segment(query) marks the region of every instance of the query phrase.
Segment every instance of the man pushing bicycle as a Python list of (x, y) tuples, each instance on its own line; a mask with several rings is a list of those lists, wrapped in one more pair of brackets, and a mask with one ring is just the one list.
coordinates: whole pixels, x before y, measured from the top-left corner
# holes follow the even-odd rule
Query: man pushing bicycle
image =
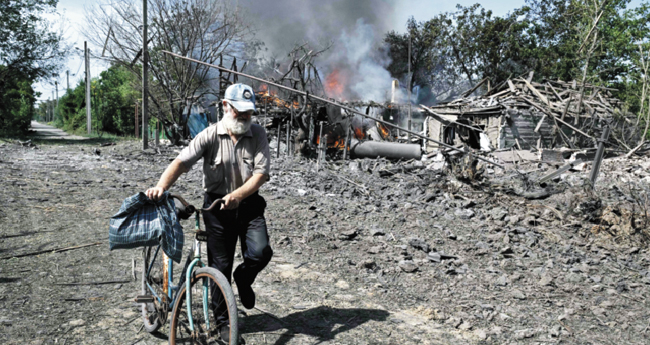
[[(266, 205), (264, 198), (257, 193), (259, 189), (270, 177), (270, 157), (268, 140), (265, 130), (260, 126), (252, 123), (251, 117), (255, 110), (255, 94), (250, 86), (243, 84), (233, 84), (226, 89), (222, 103), (224, 111), (223, 119), (200, 132), (166, 169), (155, 187), (149, 189), (144, 193), (151, 199), (158, 200), (164, 191), (168, 191), (181, 174), (188, 171), (199, 159), (203, 158), (203, 171), (204, 207), (209, 207), (216, 199), (223, 199), (221, 210), (213, 213), (207, 212), (203, 216), (208, 238), (207, 245), (209, 266), (218, 269), (231, 282), (231, 274), (237, 285), (241, 304), (248, 309), (255, 307), (255, 295), (251, 286), (257, 275), (269, 262), (273, 254), (269, 241), (264, 212)], [(240, 241), (244, 261), (232, 273), (235, 249), (238, 237)], [(218, 302), (213, 299), (212, 304), (215, 317), (220, 322), (218, 315), (222, 315)], [(221, 335), (228, 334), (227, 330), (220, 330)]]

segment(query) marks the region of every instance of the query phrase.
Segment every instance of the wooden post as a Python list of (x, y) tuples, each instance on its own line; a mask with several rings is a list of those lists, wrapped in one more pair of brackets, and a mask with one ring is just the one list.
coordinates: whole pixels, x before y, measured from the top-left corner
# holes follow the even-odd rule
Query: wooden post
[(52, 108), (51, 117), (50, 121), (54, 121), (55, 113), (56, 109), (55, 107), (56, 101), (54, 91), (52, 91), (52, 99), (53, 101), (51, 106)]
[(343, 156), (343, 160), (346, 160), (347, 158), (349, 148), (348, 146), (350, 138), (351, 130), (351, 125), (348, 125), (347, 131), (345, 139)]
[(55, 112), (55, 116), (58, 115), (59, 110), (58, 109), (58, 98), (59, 100), (58, 93), (58, 81), (55, 81), (56, 98), (56, 102), (55, 107), (56, 105)]
[(139, 132), (139, 113), (138, 104), (136, 101), (135, 106), (135, 138), (137, 139), (140, 137)]
[(287, 121), (286, 128), (286, 156), (289, 156), (290, 154), (290, 136), (291, 132), (290, 123), (291, 122)]
[(318, 152), (316, 169), (318, 172), (321, 159), (322, 151), (321, 147), (323, 142), (322, 131), (323, 133), (323, 127), (324, 121), (321, 121), (320, 124), (320, 133), (318, 139)]
[[(409, 32), (408, 60), (408, 79), (409, 77), (408, 84), (408, 123), (407, 128), (410, 132), (412, 130), (412, 126), (411, 99), (411, 90), (412, 86), (411, 79), (412, 81), (411, 70), (411, 37)], [(411, 134), (407, 132), (407, 141), (410, 145), (411, 141)]]
[(148, 148), (148, 57), (149, 59), (148, 50), (148, 41), (147, 5), (148, 0), (143, 0), (143, 27), (142, 32), (143, 38), (142, 61), (143, 61), (142, 72), (142, 130), (143, 128), (142, 147), (143, 150)]
[(595, 183), (598, 176), (601, 164), (603, 159), (604, 153), (605, 142), (606, 142), (609, 136), (610, 130), (610, 126), (606, 125), (603, 130), (600, 140), (598, 140), (599, 144), (597, 150), (596, 155), (593, 162), (592, 169), (590, 175), (591, 188), (595, 190)]
[(278, 129), (277, 138), (277, 148), (276, 157), (278, 157), (280, 156), (281, 142), (282, 139), (281, 134), (281, 129), (282, 121), (280, 120), (278, 124), (278, 126), (277, 131)]
[(155, 145), (158, 146), (159, 146), (159, 142), (160, 128), (160, 122), (157, 118), (156, 120), (155, 131)]
[(87, 126), (87, 134), (91, 134), (91, 108), (90, 89), (90, 85), (91, 81), (90, 76), (90, 68), (89, 63), (90, 65), (88, 50), (87, 45), (87, 41), (84, 41), (84, 53), (85, 59), (86, 81), (86, 104)]
[(294, 110), (292, 105), (291, 110), (291, 119), (289, 122), (289, 126), (288, 130), (289, 132), (287, 135), (287, 155), (289, 156), (293, 156), (293, 151), (291, 148), (291, 144), (294, 144), (291, 140), (291, 136), (293, 133), (293, 120), (295, 109)]
[[(265, 109), (264, 111), (263, 126), (266, 132), (266, 123), (268, 112), (268, 102), (266, 98), (264, 104)], [(268, 93), (268, 88), (267, 91)]]

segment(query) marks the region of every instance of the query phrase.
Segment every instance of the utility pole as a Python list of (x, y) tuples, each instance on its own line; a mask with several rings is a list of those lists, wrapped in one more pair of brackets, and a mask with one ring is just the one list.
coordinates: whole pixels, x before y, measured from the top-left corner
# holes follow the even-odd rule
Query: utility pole
[(67, 87), (66, 92), (69, 91), (70, 88), (69, 83), (69, 70), (66, 71)]
[(84, 41), (84, 49), (86, 77), (86, 103), (87, 125), (87, 134), (91, 134), (91, 110), (90, 87), (90, 63), (87, 45), (87, 41)]
[(143, 137), (142, 148), (143, 150), (148, 148), (148, 78), (148, 58), (147, 41), (148, 39), (147, 34), (148, 30), (147, 15), (147, 4), (148, 0), (143, 0), (143, 30), (142, 34), (143, 38), (143, 44), (142, 57), (143, 61), (142, 74), (142, 129)]
[(58, 93), (58, 81), (55, 81), (56, 98), (56, 111), (55, 115), (58, 114), (58, 98), (59, 100)]
[(54, 91), (52, 91), (52, 100), (53, 100), (51, 105), (52, 109), (50, 122), (51, 121), (55, 120), (54, 119), (55, 105), (54, 107), (55, 101), (54, 103), (55, 98)]
[[(409, 32), (408, 58), (408, 94), (408, 123), (407, 128), (410, 132), (412, 129), (412, 123), (411, 102), (411, 91), (412, 87), (411, 82), (412, 79), (411, 74), (411, 35)], [(407, 137), (408, 143), (411, 143), (411, 134), (407, 132)]]

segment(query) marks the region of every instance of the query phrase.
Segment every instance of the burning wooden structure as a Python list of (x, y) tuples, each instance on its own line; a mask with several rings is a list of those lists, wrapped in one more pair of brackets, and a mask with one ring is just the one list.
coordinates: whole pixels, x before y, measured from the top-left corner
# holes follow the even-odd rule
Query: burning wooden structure
[[(220, 77), (224, 73), (246, 77), (252, 81), (271, 86), (284, 91), (288, 91), (291, 96), (270, 102), (271, 91), (260, 90), (267, 93), (259, 96), (265, 103), (266, 109), (262, 116), (269, 116), (268, 104), (280, 110), (274, 117), (278, 119), (277, 132), (277, 154), (280, 154), (281, 142), (283, 141), (282, 130), (283, 122), (287, 128), (286, 135), (287, 148), (286, 152), (290, 155), (291, 133), (295, 123), (301, 128), (296, 136), (296, 149), (301, 149), (301, 139), (307, 149), (313, 148), (314, 141), (320, 146), (319, 155), (319, 162), (327, 148), (326, 144), (335, 143), (335, 149), (340, 148), (340, 139), (343, 139), (343, 158), (347, 151), (354, 119), (352, 115), (359, 116), (363, 119), (362, 123), (369, 120), (371, 124), (380, 128), (377, 132), (379, 138), (387, 132), (391, 133), (385, 138), (390, 138), (396, 132), (403, 132), (446, 147), (453, 151), (464, 151), (460, 149), (406, 128), (402, 128), (393, 123), (368, 113), (371, 107), (367, 107), (365, 113), (358, 109), (343, 103), (312, 94), (306, 89), (305, 74), (309, 69), (301, 68), (301, 61), (306, 57), (311, 56), (311, 51), (307, 53), (299, 60), (297, 66), (295, 59), (286, 77), (295, 68), (300, 75), (300, 79), (291, 78), (287, 79), (292, 86), (284, 85), (280, 82), (267, 80), (220, 66), (214, 65), (167, 51), (161, 51), (165, 54), (181, 59), (215, 68), (220, 71)], [(392, 154), (394, 149), (398, 149), (399, 142), (392, 145), (384, 145), (380, 148), (374, 147), (368, 151), (378, 153), (381, 149)], [(469, 152), (465, 152), (477, 159), (485, 161), (503, 169), (503, 165), (497, 163)], [(362, 126), (354, 130), (355, 134), (365, 136), (369, 132)], [(317, 122), (319, 126), (318, 137), (315, 133)], [(263, 119), (263, 126), (268, 127), (266, 119)], [(418, 150), (417, 159), (422, 152)], [(300, 84), (303, 90), (296, 88)]]

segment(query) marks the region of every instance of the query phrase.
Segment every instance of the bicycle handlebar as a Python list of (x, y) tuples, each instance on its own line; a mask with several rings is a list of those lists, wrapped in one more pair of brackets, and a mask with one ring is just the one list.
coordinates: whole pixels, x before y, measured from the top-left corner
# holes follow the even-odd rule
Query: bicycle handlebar
[[(180, 201), (183, 206), (186, 207), (187, 213), (191, 214), (197, 211), (195, 207), (187, 202), (186, 200), (179, 195), (171, 193), (170, 197), (174, 198)], [(216, 206), (220, 204), (224, 204), (226, 202), (222, 199), (217, 199), (207, 208), (201, 208), (200, 211), (207, 212), (211, 212)]]

